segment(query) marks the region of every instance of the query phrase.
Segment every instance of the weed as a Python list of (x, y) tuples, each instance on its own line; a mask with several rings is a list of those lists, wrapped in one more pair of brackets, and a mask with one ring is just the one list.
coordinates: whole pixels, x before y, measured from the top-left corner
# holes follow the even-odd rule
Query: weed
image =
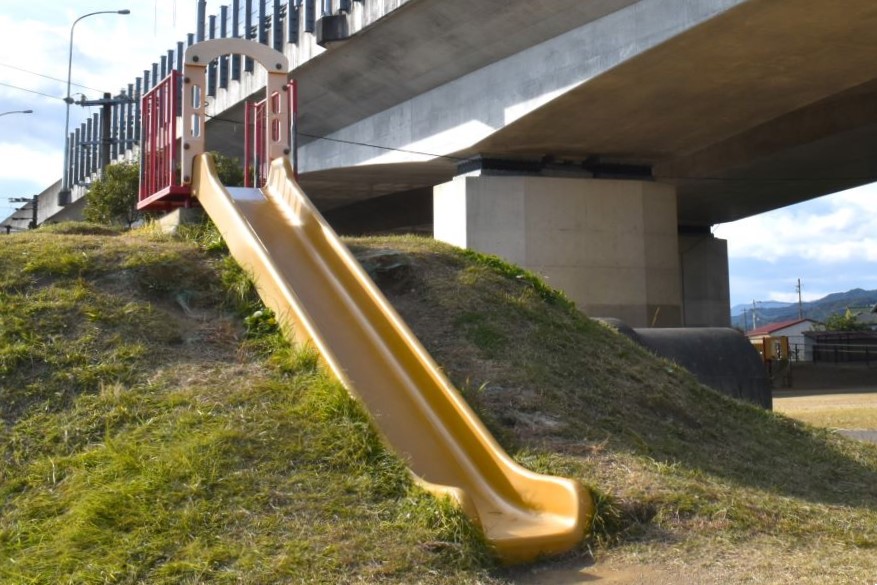
[(459, 249), (459, 253), (468, 259), (478, 264), (489, 268), (507, 278), (518, 280), (534, 290), (542, 300), (552, 304), (559, 304), (571, 307), (572, 303), (567, 299), (563, 293), (546, 285), (543, 280), (533, 273), (523, 269), (503, 260), (497, 256), (485, 254), (469, 249)]

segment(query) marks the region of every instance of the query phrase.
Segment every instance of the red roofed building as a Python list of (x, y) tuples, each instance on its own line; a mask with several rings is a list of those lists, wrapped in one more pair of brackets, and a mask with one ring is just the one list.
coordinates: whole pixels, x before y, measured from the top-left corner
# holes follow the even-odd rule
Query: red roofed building
[(799, 361), (812, 361), (812, 351), (813, 341), (805, 337), (804, 332), (813, 330), (819, 323), (811, 319), (804, 318), (769, 324), (747, 332), (746, 336), (753, 342), (760, 342), (767, 337), (787, 337), (789, 341), (789, 349), (792, 360)]

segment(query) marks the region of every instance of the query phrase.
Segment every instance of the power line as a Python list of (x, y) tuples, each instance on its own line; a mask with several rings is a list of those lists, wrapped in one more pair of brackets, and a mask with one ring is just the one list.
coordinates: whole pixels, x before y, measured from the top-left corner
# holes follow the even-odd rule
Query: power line
[[(447, 155), (441, 155), (419, 151), (383, 146), (366, 143), (321, 136), (300, 132), (296, 135), (305, 137), (347, 144), (410, 154), (433, 157), (434, 158), (443, 158), (458, 161), (466, 160), (465, 158), (455, 157)], [(229, 123), (241, 126), (242, 122), (208, 114), (207, 117), (213, 120)]]
[[(54, 81), (57, 81), (66, 84), (66, 80), (54, 77), (16, 66), (4, 63), (0, 63), (0, 66), (12, 69)], [(103, 93), (103, 91), (98, 89), (73, 82), (71, 82), (71, 85), (97, 92)]]
[(0, 86), (8, 87), (9, 88), (27, 92), (62, 101), (64, 101), (63, 98), (34, 90), (24, 88), (10, 84), (0, 82)]
[(299, 136), (317, 139), (352, 145), (405, 153), (431, 157), (448, 159), (456, 161), (463, 161), (467, 158), (456, 157), (448, 155), (440, 155), (419, 151), (376, 145), (367, 143), (320, 136), (301, 132), (297, 132)]
[[(699, 176), (659, 176), (652, 177), (658, 181), (665, 180), (722, 182), (731, 183), (736, 182), (797, 183), (819, 181), (858, 181), (877, 182), (877, 176), (846, 176), (824, 177), (771, 177), (755, 178), (733, 177)], [(431, 157), (447, 159), (455, 161), (466, 161), (466, 157), (457, 157), (449, 155), (441, 155), (425, 152), (399, 148), (378, 145), (311, 134), (303, 132), (297, 132), (298, 136), (352, 145)], [(244, 124), (238, 121), (216, 116), (207, 115), (207, 117), (218, 121), (239, 125)]]

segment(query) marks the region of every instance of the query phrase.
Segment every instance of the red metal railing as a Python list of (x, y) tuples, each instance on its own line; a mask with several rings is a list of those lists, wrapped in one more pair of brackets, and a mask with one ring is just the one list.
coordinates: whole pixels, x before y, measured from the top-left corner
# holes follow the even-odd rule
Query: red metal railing
[[(280, 92), (274, 92), (270, 97), (270, 104), (268, 98), (256, 103), (250, 102), (246, 103), (245, 118), (245, 187), (263, 187), (267, 179), (271, 161), (267, 155), (268, 143), (281, 141), (283, 135), (279, 119), (274, 117), (270, 128), (267, 127), (268, 107), (270, 105), (272, 114), (280, 113), (283, 96)], [(295, 81), (291, 81), (287, 86), (288, 110), (291, 114), (290, 118), (294, 127), (297, 111), (297, 94)], [(292, 146), (292, 152), (295, 153), (295, 139), (291, 138)], [(293, 153), (293, 165), (297, 164)], [(291, 137), (296, 136), (293, 130)]]
[(179, 207), (189, 207), (191, 203), (191, 191), (189, 186), (181, 184), (180, 169), (179, 142), (177, 138), (177, 118), (180, 114), (180, 90), (182, 75), (179, 71), (173, 71), (142, 97), (142, 125), (140, 186), (138, 210), (164, 210)]
[(267, 100), (263, 100), (259, 102), (247, 102), (245, 117), (245, 187), (262, 187), (267, 179), (267, 175), (270, 162), (266, 160), (267, 156), (267, 148), (265, 138), (265, 124)]

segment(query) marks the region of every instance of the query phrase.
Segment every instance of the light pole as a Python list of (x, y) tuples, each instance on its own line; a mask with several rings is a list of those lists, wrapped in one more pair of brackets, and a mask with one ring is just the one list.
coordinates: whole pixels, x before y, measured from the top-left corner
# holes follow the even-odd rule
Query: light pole
[(13, 114), (32, 114), (33, 110), (29, 109), (27, 110), (23, 110), (9, 111), (0, 113), (0, 117)]
[(64, 152), (64, 164), (63, 168), (61, 189), (58, 196), (58, 203), (63, 206), (70, 202), (70, 189), (68, 172), (70, 152), (69, 133), (70, 106), (75, 102), (70, 94), (71, 88), (71, 83), (72, 63), (74, 30), (77, 23), (82, 20), (88, 17), (101, 14), (114, 14), (125, 15), (130, 14), (130, 10), (124, 9), (115, 11), (98, 11), (85, 14), (77, 18), (72, 24), (70, 29), (70, 33), (68, 57), (68, 70), (66, 90), (66, 96), (64, 100), (66, 104)]

